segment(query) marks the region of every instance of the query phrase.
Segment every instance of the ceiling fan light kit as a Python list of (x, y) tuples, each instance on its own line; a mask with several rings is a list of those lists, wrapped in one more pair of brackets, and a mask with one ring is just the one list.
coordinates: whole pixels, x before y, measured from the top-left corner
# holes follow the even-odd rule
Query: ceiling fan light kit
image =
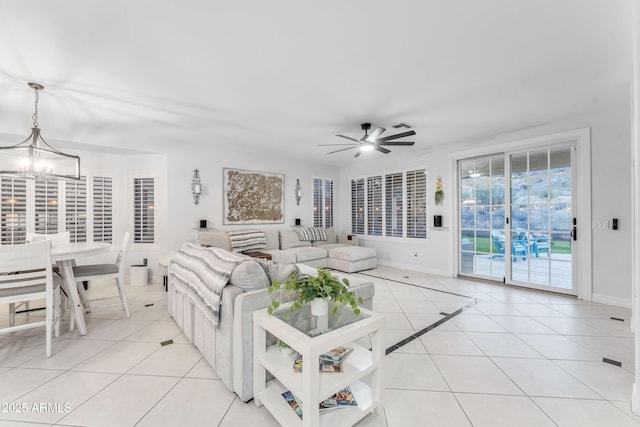
[[(369, 134), (372, 124), (366, 122), (361, 124), (361, 128), (365, 133), (359, 140), (345, 135), (335, 135), (341, 138), (351, 141), (350, 143), (346, 143), (346, 148), (344, 143), (340, 144), (320, 144), (320, 146), (340, 146), (345, 147), (337, 150), (332, 151), (326, 154), (332, 154), (357, 148), (358, 150), (354, 157), (359, 157), (362, 152), (373, 151), (378, 151), (384, 154), (392, 152), (383, 146), (413, 146), (416, 142), (408, 141), (396, 141), (394, 140), (417, 134), (413, 130), (394, 135), (383, 137), (380, 136), (387, 130), (385, 128), (377, 127)], [(410, 126), (403, 124), (393, 126), (394, 128), (403, 127), (409, 128)]]

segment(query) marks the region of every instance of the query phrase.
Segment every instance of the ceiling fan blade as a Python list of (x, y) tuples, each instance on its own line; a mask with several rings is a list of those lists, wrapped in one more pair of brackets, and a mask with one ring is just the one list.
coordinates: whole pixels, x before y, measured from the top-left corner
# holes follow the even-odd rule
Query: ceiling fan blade
[(353, 141), (357, 143), (360, 143), (360, 141), (354, 138), (343, 135), (336, 135), (336, 136), (347, 139)]
[(361, 151), (359, 150), (355, 155), (354, 157), (359, 157), (361, 155)]
[(376, 142), (381, 143), (379, 142), (384, 142), (396, 139), (402, 138), (407, 136), (411, 136), (416, 134), (416, 132), (412, 130), (413, 131), (409, 131), (394, 135), (392, 135), (385, 137), (377, 139)]
[(383, 153), (386, 154), (390, 153), (391, 151), (378, 145), (377, 145), (373, 148), (378, 151)]
[(328, 153), (326, 154), (331, 154), (339, 152), (348, 150), (356, 148), (359, 148), (355, 146), (354, 147), (342, 148), (344, 149), (336, 150)]
[(375, 129), (366, 139), (367, 142), (374, 142), (382, 133), (386, 131), (386, 129), (381, 127), (379, 127)]
[(335, 144), (318, 144), (318, 146), (341, 146), (354, 145), (359, 145), (359, 143), (337, 143)]
[(386, 142), (378, 143), (378, 145), (385, 146), (412, 146), (416, 143), (415, 142), (401, 141), (390, 141)]

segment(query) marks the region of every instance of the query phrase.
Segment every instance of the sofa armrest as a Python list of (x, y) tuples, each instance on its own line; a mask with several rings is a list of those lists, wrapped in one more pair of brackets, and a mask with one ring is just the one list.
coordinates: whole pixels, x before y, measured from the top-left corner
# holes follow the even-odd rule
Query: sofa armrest
[(341, 234), (339, 235), (338, 236), (338, 243), (343, 244), (355, 246), (359, 246), (358, 240), (358, 236), (354, 234)]

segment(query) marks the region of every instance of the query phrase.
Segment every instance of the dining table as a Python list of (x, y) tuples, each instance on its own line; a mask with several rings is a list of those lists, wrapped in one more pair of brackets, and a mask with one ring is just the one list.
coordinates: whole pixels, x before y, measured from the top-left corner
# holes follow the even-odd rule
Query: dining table
[(80, 258), (98, 254), (109, 251), (112, 245), (110, 243), (98, 242), (73, 242), (53, 245), (51, 251), (51, 258), (56, 264), (63, 279), (63, 287), (69, 300), (71, 315), (74, 316), (80, 335), (87, 335), (87, 329), (84, 317), (84, 309), (81, 302), (73, 272), (74, 262)]

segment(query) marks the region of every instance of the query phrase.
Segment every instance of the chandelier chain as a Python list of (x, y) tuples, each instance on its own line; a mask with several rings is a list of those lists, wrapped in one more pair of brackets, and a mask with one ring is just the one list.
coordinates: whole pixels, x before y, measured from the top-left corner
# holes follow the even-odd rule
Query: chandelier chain
[(35, 92), (35, 111), (32, 117), (34, 126), (35, 127), (37, 128), (39, 124), (38, 121), (38, 107), (39, 97), (39, 93), (37, 88), (34, 88)]

